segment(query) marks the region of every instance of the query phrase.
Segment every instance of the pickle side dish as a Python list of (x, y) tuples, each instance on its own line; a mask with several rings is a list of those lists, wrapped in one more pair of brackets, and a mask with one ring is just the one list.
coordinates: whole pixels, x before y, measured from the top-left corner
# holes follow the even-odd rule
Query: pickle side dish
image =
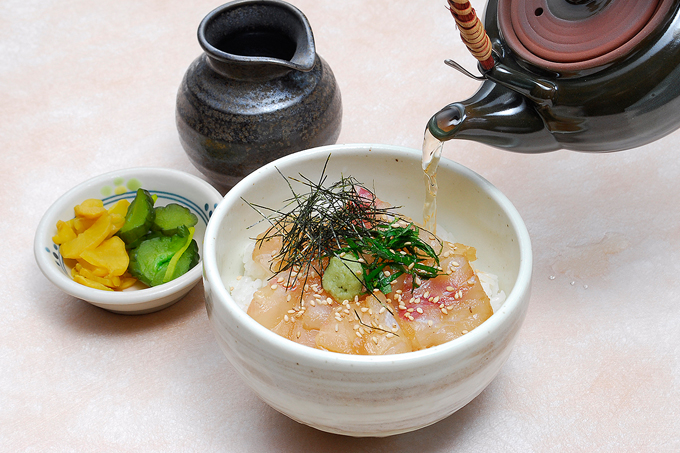
[(119, 291), (130, 287), (138, 281), (150, 287), (168, 282), (186, 273), (197, 264), (200, 258), (197, 243), (193, 237), (198, 219), (189, 209), (176, 203), (155, 207), (156, 197), (146, 190), (139, 188), (132, 202), (120, 200), (107, 210), (100, 199), (89, 199), (74, 207), (75, 217), (69, 221), (57, 221), (57, 233), (52, 239), (59, 247), (62, 257), (71, 267), (71, 275), (74, 281), (92, 288), (110, 291)]

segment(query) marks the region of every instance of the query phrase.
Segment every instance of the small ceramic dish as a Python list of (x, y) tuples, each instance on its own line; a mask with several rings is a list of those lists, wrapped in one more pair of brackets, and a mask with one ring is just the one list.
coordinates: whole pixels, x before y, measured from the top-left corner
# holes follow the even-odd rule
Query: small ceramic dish
[(498, 276), (500, 288), (508, 295), (499, 309), (479, 327), (452, 341), (420, 351), (380, 356), (357, 356), (316, 349), (295, 343), (272, 332), (251, 318), (233, 299), (229, 287), (243, 272), (243, 255), (246, 242), (261, 232), (249, 228), (262, 218), (248, 203), (276, 208), (292, 195), (286, 181), (280, 175), (317, 180), (329, 155), (330, 159), (326, 170), (328, 185), (338, 181), (342, 175), (352, 176), (373, 190), (378, 197), (400, 208), (401, 213), (416, 220), (422, 219), (425, 190), (420, 151), (384, 145), (332, 145), (297, 153), (280, 159), (257, 170), (235, 186), (218, 206), (209, 223), (204, 240), (204, 284), (208, 316), (218, 342), (232, 364), (245, 381), (266, 403), (295, 420), (325, 431), (355, 436), (384, 436), (412, 431), (443, 419), (470, 402), (494, 379), (509, 356), (528, 307), (532, 269), (531, 241), (521, 217), (508, 199), (487, 181), (467, 168), (446, 159), (441, 161), (437, 176), (439, 187), (437, 220), (439, 225), (460, 242), (477, 248), (475, 267)]
[(70, 275), (70, 269), (61, 256), (58, 247), (51, 239), (56, 233), (57, 220), (66, 221), (74, 217), (74, 207), (90, 197), (102, 199), (106, 208), (121, 199), (133, 200), (139, 187), (144, 188), (157, 197), (156, 206), (162, 206), (172, 203), (183, 205), (198, 217), (194, 235), (199, 248), (199, 256), (203, 255), (203, 237), (209, 220), (215, 208), (222, 198), (218, 191), (202, 179), (180, 171), (163, 168), (132, 168), (110, 172), (81, 183), (63, 195), (47, 210), (37, 228), (34, 243), (34, 254), (40, 270), (55, 285), (68, 294), (110, 311), (128, 314), (141, 314), (160, 310), (175, 303), (197, 284), (201, 277), (201, 262), (184, 275), (167, 283), (150, 288), (139, 283), (123, 291), (107, 291), (90, 288), (75, 282)]

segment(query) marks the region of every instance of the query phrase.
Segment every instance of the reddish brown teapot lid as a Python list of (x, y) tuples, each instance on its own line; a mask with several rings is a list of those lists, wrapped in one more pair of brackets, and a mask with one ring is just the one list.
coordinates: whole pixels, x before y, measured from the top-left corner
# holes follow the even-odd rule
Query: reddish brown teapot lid
[(626, 54), (661, 24), (671, 9), (672, 0), (498, 0), (499, 26), (506, 42), (519, 57), (537, 66), (559, 72), (579, 71), (604, 65)]

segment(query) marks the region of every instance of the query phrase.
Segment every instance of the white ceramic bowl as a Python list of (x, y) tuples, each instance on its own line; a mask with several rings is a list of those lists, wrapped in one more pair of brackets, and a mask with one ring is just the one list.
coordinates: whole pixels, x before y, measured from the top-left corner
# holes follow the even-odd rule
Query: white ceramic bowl
[(218, 206), (209, 223), (204, 242), (204, 285), (209, 319), (221, 347), (232, 364), (248, 385), (269, 405), (293, 419), (325, 431), (355, 436), (384, 436), (411, 431), (434, 423), (448, 416), (472, 400), (493, 380), (508, 357), (525, 315), (529, 300), (532, 265), (530, 238), (521, 217), (508, 199), (485, 179), (452, 161), (442, 160), (437, 176), (439, 185), (438, 222), (459, 241), (477, 248), (477, 268), (496, 274), (507, 297), (501, 308), (479, 327), (454, 341), (421, 351), (383, 356), (355, 356), (319, 350), (297, 344), (273, 333), (249, 317), (234, 301), (225, 285), (243, 272), (242, 255), (246, 241), (257, 233), (246, 229), (261, 218), (243, 200), (275, 208), (291, 193), (277, 170), (288, 176), (304, 175), (316, 181), (326, 159), (331, 154), (327, 171), (329, 183), (337, 181), (341, 175), (354, 176), (368, 187), (374, 186), (378, 198), (403, 207), (401, 213), (421, 220), (425, 191), (419, 151), (384, 145), (333, 145), (292, 154), (263, 167), (235, 186)]
[(134, 200), (137, 188), (142, 187), (158, 197), (155, 206), (177, 203), (189, 208), (198, 218), (194, 236), (199, 247), (199, 255), (203, 256), (202, 239), (210, 217), (222, 197), (218, 191), (202, 179), (180, 171), (163, 168), (132, 168), (110, 172), (81, 183), (60, 197), (45, 213), (36, 231), (34, 243), (34, 254), (40, 269), (51, 282), (68, 294), (114, 312), (130, 314), (141, 314), (160, 310), (178, 301), (197, 284), (201, 277), (201, 262), (184, 275), (170, 282), (151, 288), (145, 287), (140, 283), (124, 291), (113, 292), (90, 288), (77, 283), (70, 278), (70, 269), (65, 263), (52, 239), (56, 232), (56, 224), (59, 219), (65, 221), (74, 217), (74, 207), (89, 198), (101, 198), (107, 208), (121, 199)]

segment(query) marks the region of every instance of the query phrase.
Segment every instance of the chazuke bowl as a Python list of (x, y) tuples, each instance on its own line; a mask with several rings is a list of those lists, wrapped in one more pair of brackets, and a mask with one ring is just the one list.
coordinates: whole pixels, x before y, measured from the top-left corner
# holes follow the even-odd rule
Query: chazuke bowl
[(257, 170), (235, 186), (217, 207), (207, 227), (204, 242), (204, 284), (208, 316), (218, 342), (232, 365), (258, 396), (276, 410), (299, 422), (325, 431), (354, 436), (385, 436), (412, 431), (434, 423), (452, 414), (476, 397), (495, 377), (507, 359), (525, 316), (529, 300), (532, 269), (532, 255), (529, 235), (521, 217), (511, 203), (500, 191), (474, 172), (454, 162), (442, 158), (437, 175), (439, 187), (437, 220), (439, 224), (458, 241), (477, 248), (476, 267), (498, 276), (500, 287), (507, 295), (505, 302), (491, 317), (474, 330), (450, 342), (420, 351), (380, 356), (356, 356), (320, 350), (298, 344), (273, 333), (248, 316), (231, 297), (227, 284), (243, 273), (242, 255), (247, 241), (258, 233), (248, 228), (262, 218), (244, 201), (270, 207), (279, 207), (291, 192), (277, 169), (285, 176), (303, 175), (313, 180), (318, 179), (327, 158), (331, 155), (326, 172), (329, 184), (350, 175), (374, 190), (378, 197), (401, 208), (401, 213), (421, 222), (425, 191), (419, 151), (384, 145), (332, 145), (300, 152), (280, 159)]

